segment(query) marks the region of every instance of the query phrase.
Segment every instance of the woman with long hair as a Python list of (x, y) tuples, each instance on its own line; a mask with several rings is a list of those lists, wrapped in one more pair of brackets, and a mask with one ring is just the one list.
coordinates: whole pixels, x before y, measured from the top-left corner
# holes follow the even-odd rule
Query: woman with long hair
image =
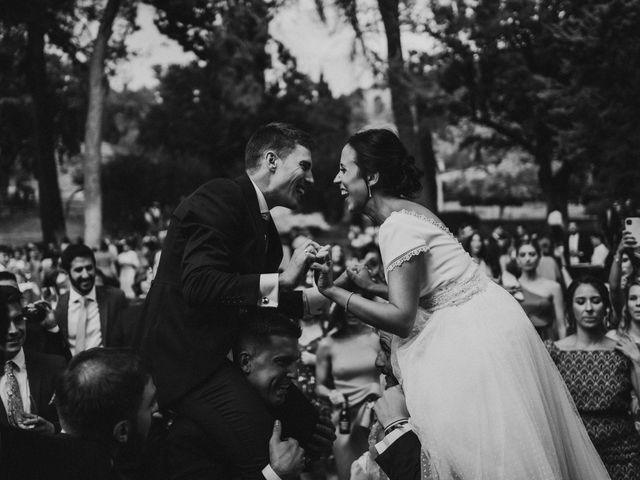
[[(328, 336), (321, 340), (316, 353), (316, 391), (318, 396), (334, 406), (332, 418), (336, 426), (336, 439), (333, 445), (333, 450), (339, 480), (349, 480), (351, 465), (368, 447), (368, 437), (371, 411), (367, 409), (367, 401), (378, 398), (381, 392), (375, 362), (380, 348), (378, 336), (373, 329), (354, 315), (339, 308), (334, 308), (330, 316), (335, 327)], [(339, 413), (344, 406), (348, 407), (349, 426), (346, 432), (339, 428)]]
[(521, 305), (542, 339), (552, 338), (557, 339), (562, 338), (566, 335), (564, 300), (561, 285), (557, 282), (541, 276), (538, 272), (538, 268), (541, 257), (541, 252), (537, 243), (533, 240), (528, 240), (519, 243), (516, 248), (516, 260), (520, 271), (519, 282), (523, 296)]
[(489, 242), (478, 232), (474, 232), (462, 242), (463, 247), (471, 257), (480, 267), (486, 274), (490, 278), (499, 283), (501, 279), (501, 269), (498, 256), (498, 248), (490, 246)]
[(546, 345), (564, 380), (573, 398), (591, 439), (613, 480), (640, 480), (640, 437), (635, 429), (633, 417), (630, 413), (633, 393), (638, 394), (640, 385), (640, 349), (627, 334), (620, 335), (617, 341), (606, 336), (611, 310), (607, 288), (603, 282), (593, 277), (584, 277), (573, 282), (568, 289), (567, 302), (568, 336), (556, 342), (548, 341)]
[(350, 211), (364, 213), (380, 226), (379, 241), (388, 289), (388, 303), (374, 302), (348, 289), (333, 284), (330, 265), (317, 262), (311, 266), (318, 272), (317, 285), (321, 292), (340, 307), (372, 326), (393, 333), (392, 352), (393, 369), (404, 390), (407, 406), (431, 470), (424, 474), (442, 480), (534, 480), (563, 479), (600, 480), (609, 478), (556, 368), (522, 308), (508, 292), (488, 278), (434, 213), (409, 199), (420, 190), (420, 174), (414, 161), (396, 135), (389, 130), (375, 129), (360, 132), (351, 137), (343, 149), (336, 179)]

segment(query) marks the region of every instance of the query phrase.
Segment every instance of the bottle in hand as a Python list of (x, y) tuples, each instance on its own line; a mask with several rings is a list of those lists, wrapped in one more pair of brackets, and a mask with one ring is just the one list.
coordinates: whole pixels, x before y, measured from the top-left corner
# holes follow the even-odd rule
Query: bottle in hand
[(345, 395), (345, 401), (342, 406), (339, 416), (339, 432), (342, 434), (346, 434), (350, 433), (351, 428), (349, 415), (348, 408), (348, 397), (349, 396)]

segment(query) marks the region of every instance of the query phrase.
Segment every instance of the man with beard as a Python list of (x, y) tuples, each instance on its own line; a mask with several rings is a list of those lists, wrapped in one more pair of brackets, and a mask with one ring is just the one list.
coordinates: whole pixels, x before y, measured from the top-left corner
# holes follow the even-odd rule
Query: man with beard
[[(151, 361), (161, 407), (189, 418), (203, 430), (213, 444), (219, 445), (224, 458), (237, 469), (239, 478), (255, 480), (269, 460), (268, 442), (273, 426), (272, 417), (266, 413), (262, 400), (227, 356), (242, 327), (239, 315), (244, 311), (265, 308), (277, 308), (291, 318), (301, 318), (306, 307), (312, 309), (309, 299), (303, 292), (293, 291), (315, 257), (320, 245), (308, 240), (295, 251), (283, 272), (277, 273), (282, 257), (280, 237), (268, 211), (275, 206), (296, 208), (307, 186), (313, 183), (311, 150), (313, 141), (308, 134), (286, 124), (272, 123), (259, 128), (247, 143), (245, 154), (245, 174), (235, 179), (215, 179), (203, 185), (183, 201), (172, 214), (157, 273), (146, 301), (142, 317), (144, 353)], [(294, 404), (286, 410), (290, 413), (305, 410)]]
[(95, 285), (96, 265), (94, 253), (88, 246), (81, 244), (72, 244), (63, 251), (61, 258), (61, 266), (69, 275), (71, 290), (60, 297), (55, 310), (55, 326), (49, 331), (57, 334), (69, 358), (84, 350), (99, 346), (116, 347), (125, 345), (126, 339), (123, 338), (123, 330), (120, 321), (121, 314), (127, 304), (124, 294), (121, 290), (111, 287)]

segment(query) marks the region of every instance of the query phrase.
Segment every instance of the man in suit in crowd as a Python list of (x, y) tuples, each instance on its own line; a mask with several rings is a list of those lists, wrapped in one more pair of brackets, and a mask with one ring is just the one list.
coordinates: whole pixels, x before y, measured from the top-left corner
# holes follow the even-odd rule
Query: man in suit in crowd
[[(422, 453), (420, 441), (409, 422), (409, 416), (402, 388), (393, 374), (390, 357), (392, 335), (380, 330), (380, 344), (381, 348), (375, 362), (377, 368), (384, 378), (383, 384), (385, 388), (381, 397), (375, 402), (374, 409), (378, 422), (373, 426), (371, 434), (379, 440), (376, 444), (355, 461), (351, 468), (351, 480), (367, 479), (371, 477), (372, 464), (371, 459), (375, 461), (378, 465), (391, 480), (417, 480), (424, 478), (432, 478), (429, 463)], [(425, 470), (423, 478), (420, 470)]]
[(568, 253), (570, 265), (575, 265), (579, 263), (588, 263), (590, 260), (592, 252), (592, 248), (589, 237), (588, 235), (584, 235), (579, 231), (576, 221), (571, 221), (568, 225), (566, 245), (566, 250)]
[[(55, 325), (49, 331), (57, 335), (59, 344), (67, 353), (68, 358), (84, 350), (99, 346), (116, 347), (125, 345), (126, 341), (120, 320), (120, 315), (127, 305), (126, 298), (121, 290), (111, 287), (95, 285), (96, 273), (96, 265), (94, 253), (88, 246), (81, 244), (71, 244), (63, 252), (61, 258), (61, 266), (69, 275), (71, 290), (60, 297), (55, 309)], [(58, 348), (47, 347), (50, 353), (57, 353)]]
[(94, 348), (79, 353), (70, 362), (59, 381), (55, 400), (63, 433), (55, 435), (41, 435), (0, 426), (2, 438), (2, 450), (0, 454), (0, 478), (16, 479), (115, 480), (146, 478), (162, 478), (157, 476), (144, 477), (136, 468), (147, 438), (153, 415), (157, 410), (154, 387), (149, 371), (138, 357), (126, 350), (116, 349)]
[(390, 358), (391, 354), (391, 335), (381, 330), (380, 335), (381, 349), (376, 360), (376, 367), (384, 376), (386, 387), (382, 395), (375, 403), (374, 410), (384, 432), (384, 437), (375, 446), (376, 454), (375, 461), (391, 480), (420, 480), (422, 468), (429, 468), (425, 458), (421, 458), (422, 454), (420, 441), (408, 422), (409, 416), (402, 388), (393, 374)]
[(3, 368), (0, 374), (0, 422), (19, 428), (45, 433), (54, 433), (57, 426), (57, 415), (52, 402), (56, 381), (66, 366), (65, 360), (61, 357), (23, 349), (27, 333), (26, 323), (32, 320), (24, 314), (21, 302), (21, 295), (14, 280), (2, 278), (0, 282), (0, 297), (3, 303), (7, 305), (9, 318), (9, 326), (6, 340), (1, 347), (4, 357)]
[[(296, 478), (305, 465), (305, 459), (313, 457), (313, 452), (305, 452), (294, 438), (282, 439), (282, 430), (289, 431), (288, 426), (281, 423), (279, 410), (285, 403), (287, 395), (298, 392), (291, 388), (296, 375), (299, 354), (297, 340), (301, 332), (297, 323), (277, 313), (264, 310), (251, 315), (251, 319), (246, 323), (234, 348), (234, 363), (261, 398), (265, 414), (275, 423), (271, 437), (262, 439), (269, 447), (269, 463), (264, 465), (261, 478), (269, 480), (280, 478)], [(237, 468), (222, 454), (224, 450), (221, 445), (209, 442), (203, 430), (188, 417), (178, 417), (168, 431), (166, 456), (170, 480), (207, 480), (236, 478)], [(328, 418), (323, 427), (325, 437), (335, 438), (332, 422)]]
[(265, 415), (262, 400), (227, 356), (242, 327), (239, 315), (244, 309), (277, 308), (292, 318), (300, 318), (306, 309), (312, 309), (311, 298), (294, 289), (316, 255), (319, 245), (307, 241), (297, 249), (283, 272), (277, 273), (283, 254), (280, 238), (268, 211), (275, 206), (295, 208), (307, 187), (312, 183), (312, 140), (308, 134), (288, 125), (276, 123), (261, 127), (251, 137), (245, 149), (246, 174), (236, 179), (215, 179), (203, 185), (181, 203), (172, 214), (158, 269), (143, 311), (143, 352), (151, 361), (161, 407), (191, 418), (223, 450), (222, 454), (241, 470), (241, 478), (256, 479), (269, 460), (267, 440), (272, 432), (273, 422), (269, 415)]

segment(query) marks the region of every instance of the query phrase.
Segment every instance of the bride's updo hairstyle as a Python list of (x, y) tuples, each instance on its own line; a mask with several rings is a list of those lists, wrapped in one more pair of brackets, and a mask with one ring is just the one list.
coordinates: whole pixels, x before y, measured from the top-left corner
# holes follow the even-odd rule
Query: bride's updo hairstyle
[(356, 163), (361, 171), (361, 175), (366, 179), (367, 174), (379, 173), (379, 181), (372, 188), (379, 189), (382, 193), (392, 196), (407, 198), (413, 198), (421, 189), (420, 178), (422, 173), (416, 166), (414, 160), (395, 133), (386, 129), (370, 129), (356, 133), (346, 143), (353, 148), (356, 153)]

